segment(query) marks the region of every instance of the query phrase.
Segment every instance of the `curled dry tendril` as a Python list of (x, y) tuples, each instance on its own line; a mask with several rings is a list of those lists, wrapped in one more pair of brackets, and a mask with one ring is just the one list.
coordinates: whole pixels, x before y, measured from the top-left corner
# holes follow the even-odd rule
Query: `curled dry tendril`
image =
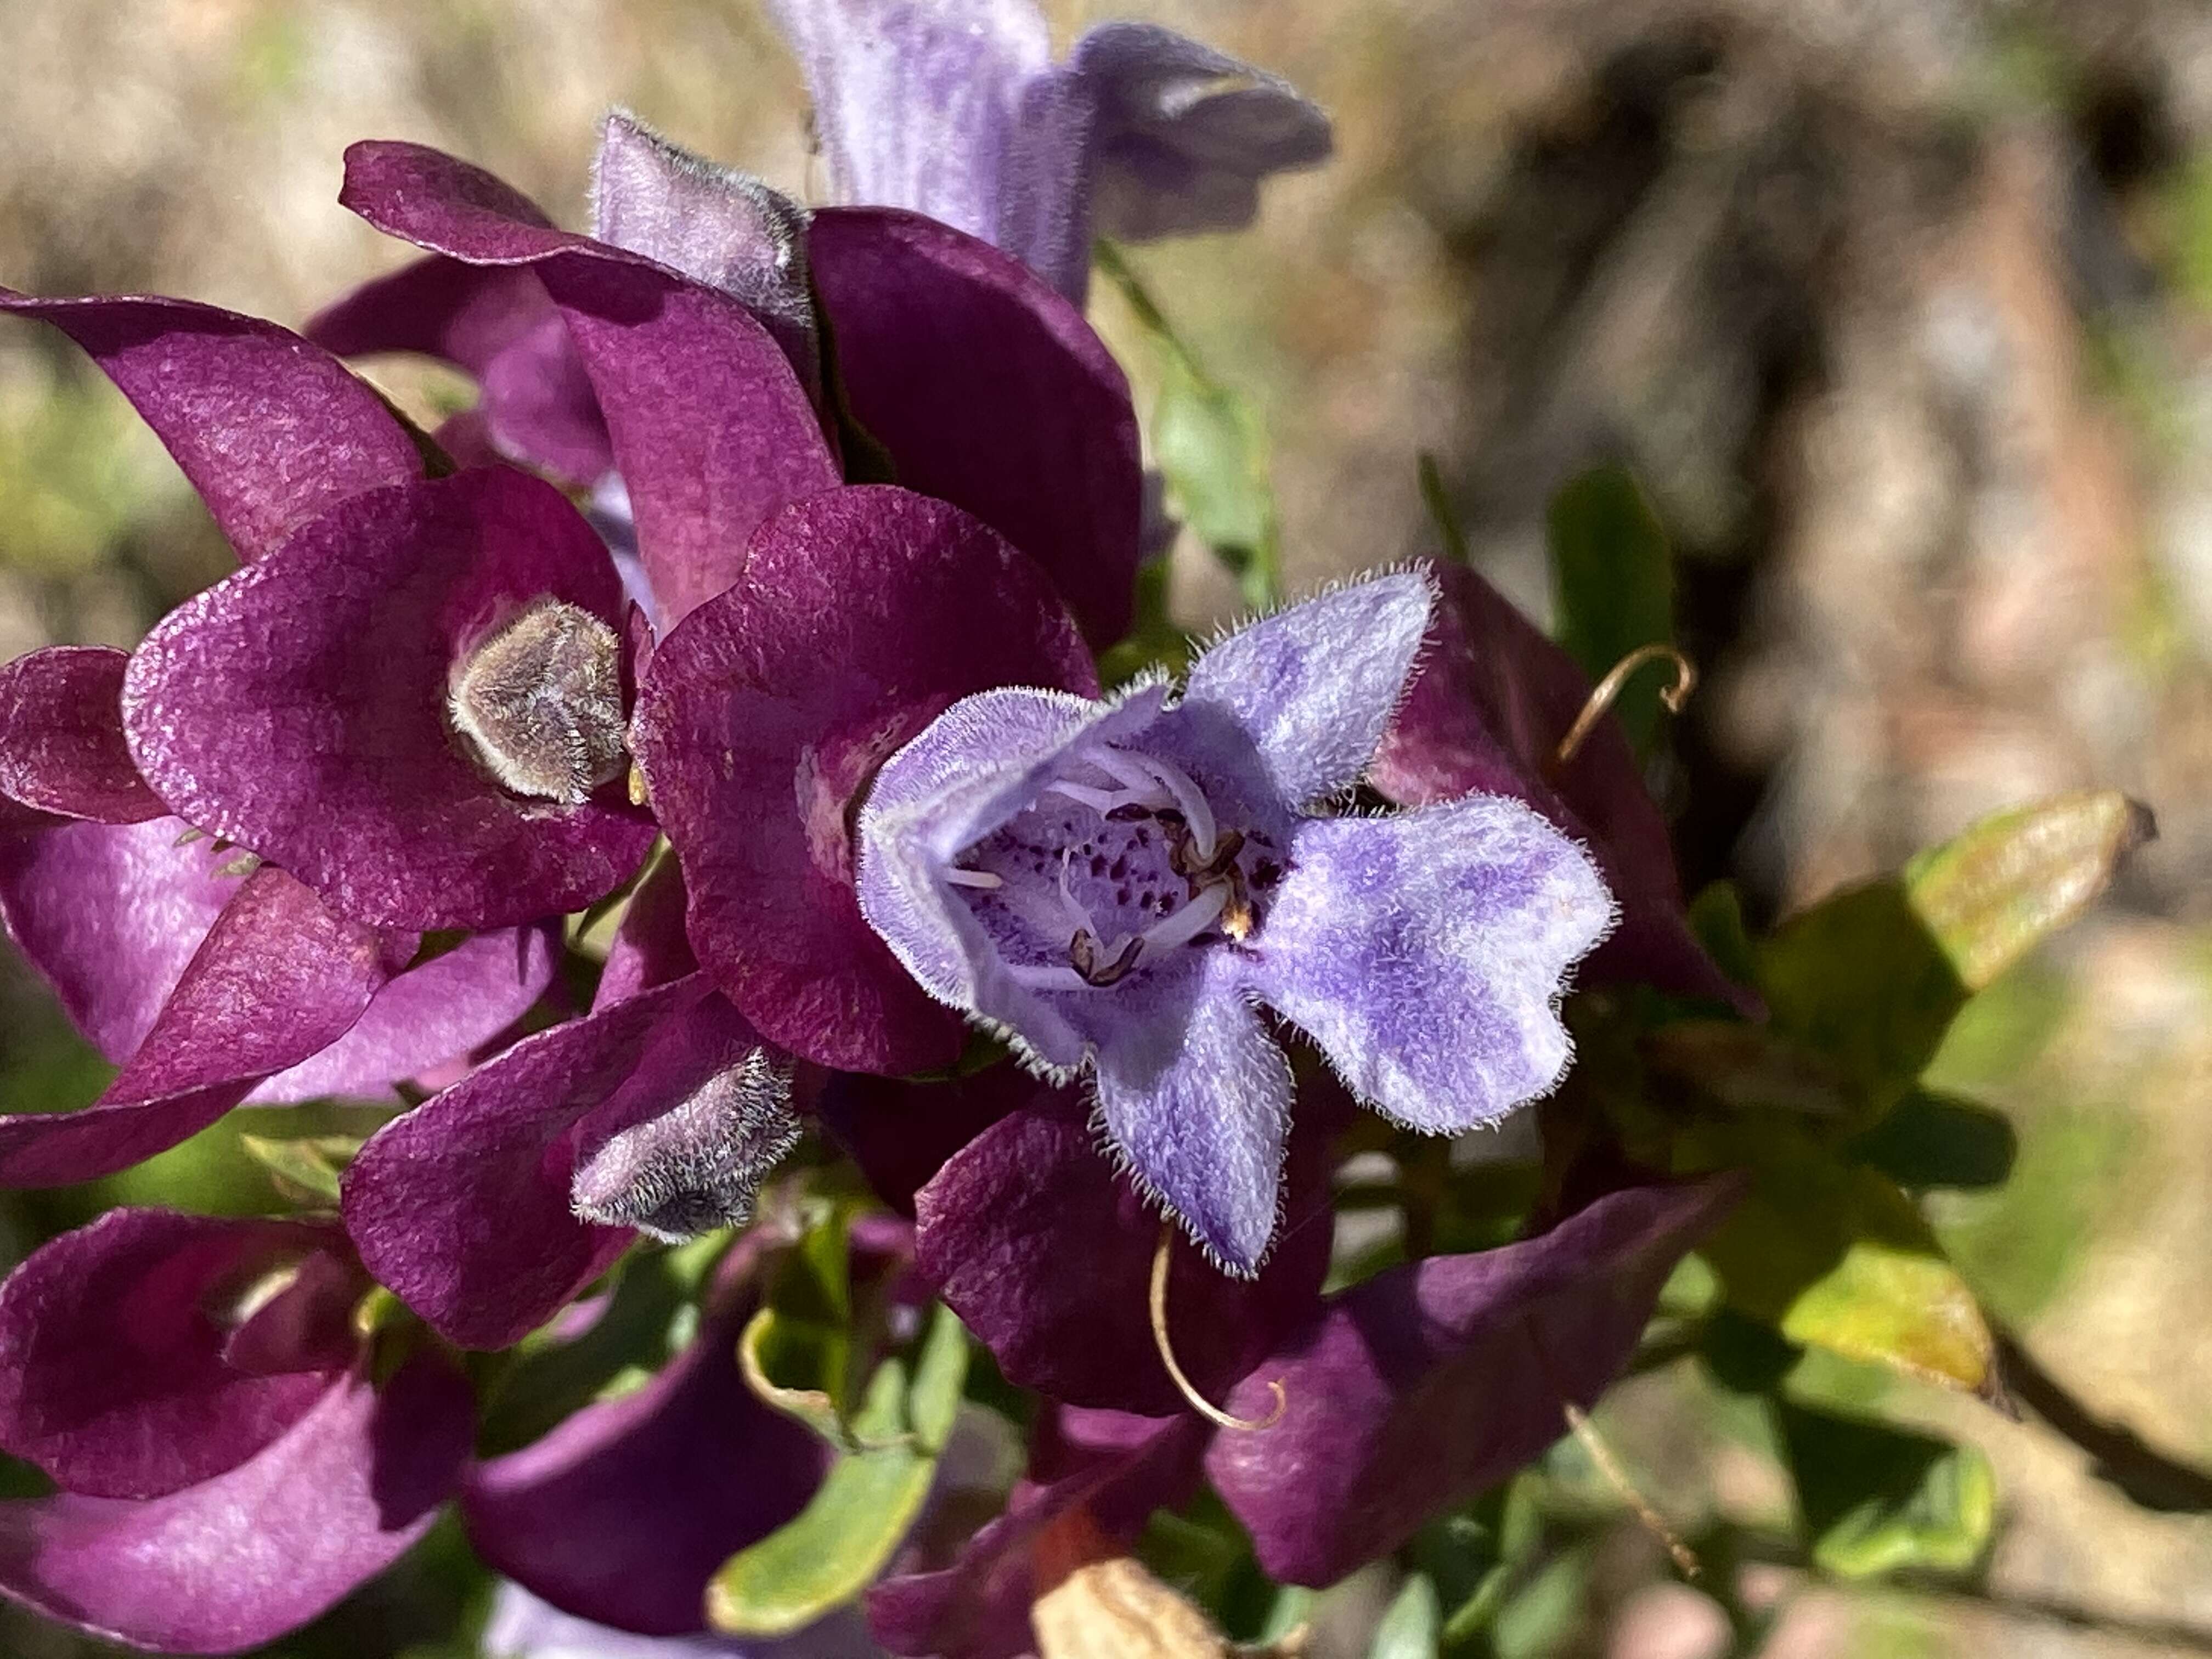
[(1169, 1267), (1175, 1229), (1173, 1220), (1163, 1220), (1152, 1265), (1149, 1292), (1150, 1323), (1158, 1353), (1173, 1382), (1194, 1411), (1222, 1429), (1257, 1432), (1271, 1428), (1281, 1420), (1286, 1409), (1287, 1395), (1280, 1380), (1269, 1381), (1274, 1401), (1267, 1418), (1256, 1419), (1240, 1419), (1206, 1401), (1182, 1370), (1172, 1350), (1167, 1328), (1166, 1301)]
[(1645, 663), (1661, 659), (1670, 660), (1675, 670), (1675, 680), (1660, 695), (1669, 712), (1680, 714), (1699, 678), (1694, 664), (1673, 644), (1656, 642), (1642, 647), (1621, 658), (1592, 690), (1572, 725), (1558, 745), (1551, 762), (1553, 771), (1564, 769), (1573, 759), (1592, 729), (1617, 698), (1629, 677)]

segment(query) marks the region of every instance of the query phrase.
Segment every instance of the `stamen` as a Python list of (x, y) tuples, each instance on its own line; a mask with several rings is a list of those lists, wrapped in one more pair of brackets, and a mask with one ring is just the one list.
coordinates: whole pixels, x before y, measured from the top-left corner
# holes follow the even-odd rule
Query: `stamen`
[(1566, 734), (1562, 738), (1553, 757), (1552, 769), (1557, 771), (1569, 765), (1590, 732), (1617, 698), (1630, 676), (1645, 663), (1662, 659), (1671, 660), (1676, 672), (1673, 684), (1660, 694), (1669, 712), (1679, 715), (1698, 680), (1695, 665), (1673, 644), (1655, 641), (1623, 656), (1593, 690)]
[(955, 866), (945, 870), (945, 880), (955, 885), (984, 890), (998, 890), (1004, 885), (1002, 878), (992, 872), (969, 869)]
[(1055, 964), (1006, 963), (1005, 971), (1013, 981), (1028, 988), (1042, 991), (1083, 991), (1097, 988), (1084, 978), (1072, 967)]
[(1048, 786), (1043, 793), (1059, 794), (1091, 808), (1103, 817), (1133, 805), (1142, 805), (1123, 792), (1103, 790), (1063, 780), (1056, 780)]
[(1223, 915), (1233, 896), (1226, 884), (1217, 884), (1207, 887), (1196, 897), (1145, 930), (1139, 938), (1144, 945), (1158, 950), (1168, 950), (1197, 938)]
[(1110, 960), (1101, 963), (1097, 940), (1088, 930), (1079, 930), (1070, 941), (1069, 956), (1077, 973), (1091, 987), (1103, 988), (1118, 982), (1133, 969), (1145, 943), (1141, 937), (1126, 937)]
[(1127, 757), (1153, 775), (1174, 798), (1186, 818), (1200, 858), (1212, 859), (1217, 839), (1217, 825), (1208, 801), (1194, 781), (1178, 768), (1152, 755), (1132, 753)]
[(1163, 1221), (1152, 1270), (1149, 1293), (1150, 1322), (1158, 1352), (1175, 1386), (1194, 1411), (1216, 1425), (1227, 1430), (1257, 1432), (1271, 1428), (1281, 1420), (1287, 1408), (1286, 1392), (1280, 1380), (1272, 1380), (1267, 1385), (1273, 1395), (1273, 1406), (1265, 1419), (1242, 1419), (1212, 1404), (1200, 1395), (1177, 1362), (1167, 1332), (1166, 1300), (1170, 1250), (1175, 1233), (1175, 1222), (1166, 1218)]

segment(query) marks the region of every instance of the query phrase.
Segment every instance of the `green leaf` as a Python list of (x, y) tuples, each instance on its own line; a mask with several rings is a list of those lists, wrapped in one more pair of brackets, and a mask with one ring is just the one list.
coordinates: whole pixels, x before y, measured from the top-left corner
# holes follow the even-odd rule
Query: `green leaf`
[(1148, 432), (1153, 459), (1167, 483), (1170, 507), (1237, 577), (1247, 604), (1259, 610), (1273, 606), (1281, 598), (1279, 530), (1265, 422), (1255, 401), (1210, 376), (1115, 248), (1103, 241), (1096, 249), (1097, 267), (1121, 290), (1152, 350), (1158, 377)]
[[(1618, 466), (1603, 466), (1571, 479), (1553, 500), (1548, 515), (1549, 548), (1559, 641), (1594, 682), (1602, 678), (1620, 659), (1643, 646), (1672, 641), (1674, 581), (1670, 551), (1663, 529), (1633, 477)], [(1660, 692), (1673, 671), (1662, 662), (1638, 670), (1613, 705), (1638, 756), (1648, 755), (1656, 739), (1661, 718)]]
[(1909, 1190), (1937, 1188), (1972, 1189), (2001, 1187), (2009, 1176), (2018, 1152), (2018, 1138), (2009, 1120), (1995, 1109), (1963, 1097), (1919, 1089), (1910, 1093), (1875, 1127), (1846, 1146), (1845, 1156), (1880, 1169)]
[(2152, 832), (2148, 811), (2118, 793), (2074, 794), (1994, 817), (1911, 861), (1900, 876), (1844, 891), (1790, 920), (1759, 950), (1759, 977), (1777, 1030), (1836, 1060), (1867, 1098), (1869, 1123), (1897, 1101), (1929, 1062), (1967, 997), (1986, 986), (2039, 940), (2080, 915), (2106, 887), (2119, 862)]
[(1969, 992), (1981, 990), (2044, 938), (2076, 918), (2102, 893), (2121, 861), (2156, 834), (2148, 809), (2115, 792), (2082, 792), (1986, 818), (1952, 841), (1917, 856), (1905, 869), (1903, 879), (1917, 914)]
[(1739, 891), (1732, 882), (1719, 879), (1703, 888), (1688, 908), (1687, 915), (1692, 929), (1710, 956), (1729, 978), (1741, 984), (1756, 984), (1758, 970), (1756, 954), (1744, 920)]
[(1438, 1650), (1441, 1620), (1437, 1592), (1434, 1583), (1423, 1572), (1410, 1574), (1381, 1619), (1369, 1650), (1369, 1659), (1433, 1659)]
[(1881, 1424), (1838, 1416), (1785, 1401), (1778, 1403), (1780, 1425), (1815, 1564), (1839, 1577), (1863, 1577), (1909, 1567), (1959, 1572), (1972, 1565), (1988, 1545), (1995, 1513), (1995, 1480), (1989, 1462), (1978, 1449)]
[(969, 1340), (957, 1317), (942, 1306), (936, 1308), (909, 1376), (905, 1359), (886, 1359), (872, 1376), (851, 1425), (864, 1449), (840, 1455), (805, 1510), (794, 1521), (725, 1562), (708, 1588), (707, 1613), (716, 1628), (733, 1634), (787, 1635), (854, 1599), (872, 1581), (897, 1547), (927, 1497), (960, 1403)]
[(364, 1143), (361, 1138), (349, 1135), (310, 1136), (288, 1139), (267, 1138), (240, 1133), (237, 1142), (243, 1151), (268, 1170), (281, 1195), (299, 1204), (334, 1206), (338, 1202), (341, 1175)]
[(1467, 540), (1433, 454), (1423, 451), (1418, 459), (1418, 477), (1422, 499), (1441, 541), (1443, 556), (1449, 562), (1463, 566), (1470, 562)]
[(737, 1346), (739, 1366), (754, 1394), (765, 1403), (798, 1419), (842, 1449), (853, 1446), (857, 1342), (849, 1270), (848, 1237), (858, 1203), (835, 1202), (821, 1205), (795, 1247), (784, 1253), (770, 1276), (761, 1305), (743, 1329)]
[(1755, 1171), (1753, 1190), (1701, 1251), (1719, 1275), (1727, 1304), (1772, 1327), (1792, 1343), (1816, 1347), (1948, 1387), (1978, 1392), (1991, 1382), (1992, 1337), (1974, 1297), (1911, 1202), (1884, 1174), (1808, 1150), (1795, 1157), (1776, 1157)]

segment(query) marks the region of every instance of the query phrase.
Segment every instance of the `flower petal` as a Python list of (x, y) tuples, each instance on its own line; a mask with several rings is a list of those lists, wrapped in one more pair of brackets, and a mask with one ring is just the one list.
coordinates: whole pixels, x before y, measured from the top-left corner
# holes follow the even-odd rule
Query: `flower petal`
[(330, 1048), (258, 1085), (247, 1103), (279, 1103), (327, 1097), (383, 1098), (397, 1082), (416, 1078), (465, 1056), (521, 1019), (552, 981), (560, 942), (554, 923), (474, 935), (425, 963), (397, 976), (379, 992), (355, 1027)]
[(382, 230), (472, 264), (532, 264), (560, 310), (596, 392), (635, 514), (642, 558), (667, 624), (737, 579), (750, 530), (778, 506), (836, 485), (840, 471), (806, 394), (775, 340), (738, 299), (669, 272), (636, 254), (551, 228), (534, 205), (488, 173), (422, 145), (365, 142), (349, 148), (343, 203)]
[(568, 1615), (509, 1580), (499, 1585), (480, 1644), (486, 1659), (879, 1659), (880, 1651), (870, 1639), (864, 1620), (854, 1607), (842, 1607), (790, 1636), (774, 1638), (702, 1636), (677, 1638), (642, 1636)]
[(1645, 788), (1624, 732), (1615, 718), (1601, 719), (1563, 772), (1551, 757), (1589, 696), (1590, 684), (1576, 664), (1479, 574), (1459, 565), (1430, 564), (1441, 594), (1420, 669), (1370, 768), (1370, 781), (1388, 799), (1419, 806), (1477, 792), (1515, 795), (1589, 848), (1621, 905), (1620, 927), (1593, 954), (1585, 970), (1594, 982), (1648, 982), (1679, 994), (1729, 1001), (1752, 1016), (1760, 1012), (1757, 996), (1729, 981), (1706, 956), (1687, 925), (1666, 823)]
[(263, 1079), (300, 1062), (346, 1034), (413, 945), (332, 915), (302, 884), (271, 866), (251, 875), (216, 919), (144, 1039), (98, 1102), (78, 1112), (0, 1116), (0, 1187), (67, 1185), (119, 1170), (179, 1143), (217, 1120)]
[(172, 1653), (222, 1654), (255, 1646), (303, 1624), (394, 1561), (428, 1529), (469, 1455), (473, 1416), (467, 1383), (441, 1361), (421, 1355), (378, 1389), (358, 1377), (338, 1380), (289, 1430), (249, 1460), (210, 1480), (157, 1498), (131, 1500), (66, 1494), (0, 1504), (0, 1593), (58, 1621), (118, 1641)]
[(960, 1045), (959, 1021), (915, 986), (862, 917), (854, 894), (854, 805), (879, 765), (958, 696), (1007, 683), (1095, 688), (1094, 671), (1070, 618), (1040, 574), (997, 533), (956, 508), (890, 486), (848, 487), (787, 507), (755, 534), (744, 581), (688, 617), (657, 648), (641, 685), (632, 740), (661, 824), (679, 857), (690, 895), (689, 935), (709, 975), (765, 1037), (803, 1057), (840, 1068), (900, 1073), (948, 1063)]
[[(1072, 1404), (1163, 1415), (1181, 1410), (1183, 1400), (1158, 1359), (1148, 1314), (1148, 1288), (1160, 1222), (1099, 1149), (1081, 1098), (1005, 1069), (1029, 1095), (1025, 1107), (982, 1131), (916, 1194), (916, 1263), (972, 1332), (989, 1347), (1009, 1381)], [(1185, 1250), (1171, 1258), (1168, 1307), (1178, 1359), (1202, 1394), (1218, 1394), (1248, 1370), (1316, 1300), (1332, 1245), (1326, 1153), (1328, 1114), (1316, 1112), (1293, 1136), (1285, 1183), (1289, 1192), (1281, 1243), (1256, 1280), (1229, 1279)]]
[(694, 280), (738, 298), (777, 341), (811, 398), (820, 397), (820, 349), (805, 248), (806, 210), (751, 175), (717, 166), (670, 143), (626, 112), (617, 110), (606, 116), (593, 172), (594, 228), (601, 242), (644, 255)]
[(108, 647), (54, 647), (30, 653), (0, 667), (0, 793), (38, 811), (116, 824), (133, 823), (164, 815), (167, 810), (142, 780), (129, 754), (121, 724), (120, 702), (127, 653)]
[(1000, 219), (1001, 179), (1017, 142), (1013, 117), (1026, 84), (1048, 66), (1050, 46), (1044, 19), (1031, 0), (931, 0), (894, 5), (881, 0), (770, 0), (770, 9), (804, 70), (836, 200), (906, 208), (975, 236), (994, 240)]
[(472, 1543), (487, 1563), (567, 1613), (652, 1636), (688, 1634), (703, 1628), (706, 1585), (725, 1559), (796, 1516), (818, 1486), (830, 1458), (829, 1446), (799, 1422), (763, 1404), (741, 1377), (736, 1362), (737, 1337), (751, 1303), (706, 1319), (695, 1341), (642, 1388), (612, 1401), (583, 1407), (534, 1444), (473, 1468), (462, 1493), (462, 1511)]
[(536, 275), (526, 268), (477, 265), (433, 254), (362, 285), (310, 319), (302, 331), (308, 340), (342, 357), (403, 352), (433, 356), (480, 377), (505, 349), (557, 313)]
[(1375, 752), (1412, 675), (1434, 602), (1432, 586), (1419, 574), (1402, 573), (1372, 578), (1322, 593), (1246, 626), (1206, 650), (1190, 667), (1184, 702), (1224, 708), (1255, 747), (1282, 800), (1295, 807), (1311, 805), (1352, 787)]
[(1179, 974), (1158, 969), (1116, 986), (1112, 1030), (1098, 1042), (1096, 1064), (1101, 1121), (1140, 1193), (1165, 1203), (1216, 1267), (1237, 1278), (1252, 1279), (1276, 1239), (1281, 1211), (1282, 1170), (1293, 1089), (1288, 1061), (1238, 984), (1244, 963), (1209, 951), (1203, 966)]
[(88, 822), (53, 822), (40, 827), (0, 832), (0, 921), (21, 952), (50, 983), (77, 1029), (109, 1060), (120, 1064), (137, 1048), (222, 910), (237, 890), (236, 851), (221, 852), (179, 818), (165, 817), (122, 827)]
[(1261, 1565), (1279, 1582), (1322, 1587), (1397, 1547), (1434, 1514), (1471, 1498), (1535, 1456), (1564, 1431), (1563, 1404), (1590, 1405), (1632, 1354), (1668, 1271), (1733, 1203), (1740, 1188), (1725, 1179), (1690, 1185), (1634, 1188), (1601, 1199), (1541, 1236), (1480, 1254), (1433, 1257), (1384, 1272), (1339, 1295), (1236, 1389), (1224, 1404), (1232, 1413), (1264, 1414), (1273, 1404), (1268, 1382), (1281, 1381), (1285, 1414), (1266, 1431), (1217, 1435), (1206, 1458), (1212, 1485), (1250, 1533)]
[(465, 1348), (507, 1347), (545, 1321), (615, 1261), (633, 1237), (627, 1229), (599, 1227), (575, 1218), (569, 1206), (576, 1124), (629, 1082), (660, 1023), (686, 1012), (713, 993), (696, 975), (525, 1039), (461, 1081), (386, 1126), (362, 1149), (343, 1177), (342, 1211), (367, 1267), (442, 1334)]
[(1565, 975), (1612, 927), (1614, 906), (1589, 856), (1526, 805), (1504, 797), (1474, 796), (1395, 817), (1311, 820), (1293, 842), (1290, 869), (1265, 918), (1251, 982), (1262, 1000), (1313, 1037), (1356, 1095), (1395, 1120), (1431, 1133), (1455, 1133), (1490, 1122), (1554, 1086), (1570, 1059), (1571, 1042), (1556, 1011)]
[(855, 416), (893, 455), (902, 485), (957, 504), (988, 523), (1039, 563), (1064, 593), (1093, 646), (1103, 648), (1127, 632), (1141, 549), (1142, 482), (1136, 422), (1126, 378), (1078, 309), (1014, 258), (945, 225), (894, 209), (830, 209), (816, 215), (808, 237), (816, 283), (832, 327), (839, 368)]
[(648, 990), (673, 981), (699, 970), (684, 926), (688, 899), (678, 862), (674, 857), (661, 857), (630, 898), (611, 941), (593, 1002), (594, 1010), (604, 1009)]
[(258, 558), (325, 508), (364, 490), (422, 477), (422, 459), (410, 434), (376, 394), (330, 355), (275, 325), (184, 300), (135, 296), (39, 299), (0, 288), (0, 310), (40, 319), (62, 330), (94, 358), (168, 448), (243, 561)]
[(342, 912), (394, 927), (498, 927), (582, 907), (609, 892), (641, 863), (654, 836), (651, 822), (621, 799), (618, 784), (574, 807), (516, 797), (477, 769), (453, 734), (447, 708), (449, 665), (500, 614), (547, 595), (617, 623), (619, 586), (599, 541), (555, 488), (503, 468), (359, 495), (327, 513), (280, 550), (173, 611), (138, 647), (125, 683), (125, 720), (135, 755), (152, 787), (192, 823), (285, 866)]
[(1130, 240), (1242, 228), (1255, 216), (1259, 180), (1275, 172), (1317, 165), (1332, 153), (1328, 117), (1284, 79), (1156, 25), (1121, 21), (1094, 27), (1076, 44), (1065, 72), (1078, 82), (1092, 107), (1089, 161), (1097, 234)]
[(147, 1498), (176, 1491), (228, 1470), (268, 1445), (314, 1405), (331, 1382), (323, 1368), (254, 1375), (228, 1364), (223, 1307), (245, 1293), (258, 1276), (295, 1263), (304, 1255), (344, 1243), (334, 1228), (296, 1223), (197, 1217), (156, 1210), (122, 1209), (46, 1243), (16, 1267), (0, 1288), (0, 1447), (40, 1467), (66, 1490), (101, 1498)]

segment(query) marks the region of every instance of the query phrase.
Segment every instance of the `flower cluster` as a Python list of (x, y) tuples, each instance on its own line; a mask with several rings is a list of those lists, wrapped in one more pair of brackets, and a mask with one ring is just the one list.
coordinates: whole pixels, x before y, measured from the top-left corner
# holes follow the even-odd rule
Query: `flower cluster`
[[(874, 1640), (899, 1653), (1024, 1651), (1039, 1537), (1078, 1511), (1115, 1540), (1209, 1480), (1279, 1579), (1326, 1584), (1536, 1454), (1626, 1362), (1667, 1271), (1730, 1200), (1727, 1185), (1614, 1180), (1498, 1249), (1428, 1255), (1328, 1294), (1334, 1174), (1360, 1111), (1420, 1136), (1479, 1129), (1554, 1091), (1571, 1060), (1560, 1004), (1573, 973), (1737, 998), (1688, 934), (1660, 821), (1609, 723), (1562, 769), (1548, 755), (1589, 690), (1578, 672), (1469, 570), (1440, 564), (1369, 576), (1243, 626), (1165, 675), (1102, 689), (1097, 653), (1127, 635), (1152, 527), (1127, 383), (1080, 311), (1093, 234), (1138, 238), (1244, 223), (1262, 178), (1327, 153), (1327, 122), (1282, 81), (1155, 27), (1101, 27), (1056, 65), (1027, 3), (780, 0), (843, 201), (814, 211), (611, 116), (586, 235), (467, 162), (407, 143), (356, 144), (341, 200), (422, 256), (326, 309), (301, 332), (177, 299), (0, 297), (0, 309), (57, 326), (97, 361), (171, 450), (239, 555), (239, 570), (167, 616), (133, 652), (56, 647), (0, 669), (0, 920), (118, 1074), (88, 1109), (0, 1119), (0, 1182), (82, 1182), (176, 1146), (240, 1106), (344, 1097), (393, 1109), (346, 1163), (337, 1211), (248, 1222), (126, 1209), (41, 1248), (0, 1291), (0, 1446), (50, 1474), (57, 1492), (0, 1505), (0, 1590), (57, 1619), (162, 1651), (225, 1651), (290, 1629), (397, 1558), (453, 1498), (477, 1553), (517, 1586), (501, 1619), (520, 1631), (569, 1617), (651, 1637), (699, 1632), (717, 1568), (794, 1520), (860, 1443), (799, 1421), (747, 1343), (815, 1192), (849, 1156), (887, 1208), (852, 1231), (853, 1297), (896, 1348), (941, 1298), (1016, 1384), (1042, 1395), (1025, 1474), (980, 1530), (932, 1522), (960, 1493), (950, 1465), (866, 1599)], [(497, 1401), (470, 1350), (554, 1353), (591, 1342), (653, 1245), (720, 1241), (687, 1291), (691, 1321), (649, 1379), (495, 1450), (476, 1431)], [(479, 403), (426, 435), (343, 360), (426, 352), (474, 376)], [(866, 1647), (849, 1614), (815, 1633)]]

